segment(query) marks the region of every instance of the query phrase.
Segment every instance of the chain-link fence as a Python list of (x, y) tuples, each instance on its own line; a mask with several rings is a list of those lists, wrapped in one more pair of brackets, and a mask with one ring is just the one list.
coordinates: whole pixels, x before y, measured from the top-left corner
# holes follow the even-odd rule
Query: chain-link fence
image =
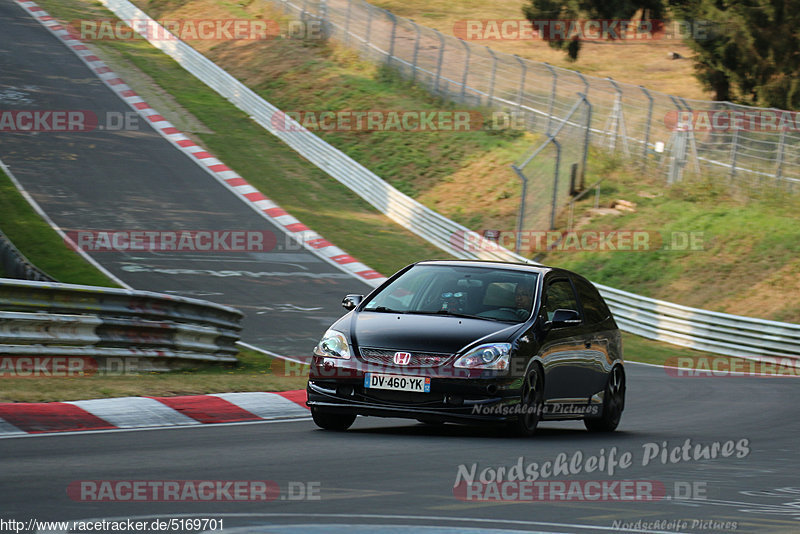
[[(506, 54), (441, 33), (360, 0), (270, 0), (295, 16), (323, 21), (328, 35), (359, 50), (362, 56), (392, 66), (409, 78), (428, 87), (434, 93), (465, 104), (516, 111), (524, 115), (525, 125), (534, 132), (549, 133), (556, 117), (565, 117), (579, 93), (585, 95), (593, 110), (589, 132), (591, 143), (661, 170), (669, 182), (680, 180), (686, 169), (749, 187), (786, 186), (792, 191), (800, 181), (800, 115), (773, 109), (747, 107), (724, 102), (688, 100), (633, 85), (595, 77)], [(704, 127), (709, 120), (726, 123)]]
[(584, 188), (588, 153), (589, 135), (592, 113), (592, 107), (584, 95), (580, 95), (566, 115), (561, 119), (553, 120), (545, 141), (535, 147), (512, 166), (522, 183), (522, 196), (518, 218), (515, 251), (519, 254), (524, 247), (522, 242), (523, 236), (530, 236), (529, 231), (537, 231), (556, 228), (556, 216), (563, 202)]

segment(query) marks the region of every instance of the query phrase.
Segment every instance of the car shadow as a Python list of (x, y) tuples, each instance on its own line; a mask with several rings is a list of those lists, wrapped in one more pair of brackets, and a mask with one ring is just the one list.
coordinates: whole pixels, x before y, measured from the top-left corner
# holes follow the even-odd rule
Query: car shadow
[(538, 440), (542, 441), (567, 439), (574, 440), (587, 440), (598, 441), (626, 439), (639, 436), (639, 432), (621, 431), (606, 433), (598, 433), (588, 432), (580, 422), (573, 423), (576, 427), (550, 426), (545, 422), (537, 430), (536, 434), (531, 437), (523, 437), (517, 436), (502, 426), (489, 425), (475, 426), (448, 423), (444, 424), (401, 424), (393, 426), (367, 427), (354, 427), (347, 431), (348, 434), (398, 436), (404, 436), (453, 437), (466, 438)]

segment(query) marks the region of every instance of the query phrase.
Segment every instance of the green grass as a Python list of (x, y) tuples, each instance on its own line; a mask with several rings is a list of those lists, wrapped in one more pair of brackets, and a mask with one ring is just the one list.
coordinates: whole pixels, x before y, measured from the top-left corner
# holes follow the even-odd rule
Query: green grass
[(23, 197), (6, 174), (0, 169), (0, 212), (3, 216), (0, 222), (0, 228), (30, 262), (60, 282), (97, 286), (118, 287), (114, 283), (71, 249), (57, 233), (38, 215)]
[(110, 375), (104, 376), (100, 374), (81, 377), (48, 377), (0, 378), (0, 402), (49, 402), (131, 396), (166, 396), (255, 391), (280, 391), (304, 389), (307, 381), (307, 366), (288, 364), (253, 351), (243, 350), (238, 354), (239, 364), (208, 364), (167, 373), (149, 373)]
[[(797, 260), (800, 255), (800, 226), (797, 222), (797, 198), (777, 190), (748, 191), (746, 201), (739, 197), (743, 192), (731, 191), (724, 182), (716, 185), (707, 180), (691, 178), (670, 188), (652, 179), (637, 177), (632, 171), (622, 170), (601, 184), (600, 205), (607, 206), (617, 198), (636, 202), (636, 212), (594, 216), (580, 230), (647, 230), (653, 237), (653, 250), (645, 252), (551, 252), (540, 257), (542, 261), (577, 271), (596, 282), (653, 297), (702, 308), (785, 321), (800, 321), (800, 309), (784, 294), (769, 287), (774, 284), (790, 286), (796, 280)], [(590, 194), (576, 206), (576, 219), (592, 210), (595, 195)], [(675, 249), (672, 243), (683, 245), (685, 235), (697, 239), (695, 248)], [(774, 277), (773, 283), (763, 283)]]

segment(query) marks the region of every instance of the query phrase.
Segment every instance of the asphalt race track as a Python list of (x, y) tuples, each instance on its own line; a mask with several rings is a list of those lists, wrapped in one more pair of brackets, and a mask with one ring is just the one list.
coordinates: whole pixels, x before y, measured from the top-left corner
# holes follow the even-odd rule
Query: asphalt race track
[[(309, 421), (87, 434), (44, 435), (0, 440), (0, 500), (3, 517), (62, 521), (86, 518), (150, 518), (192, 517), (223, 520), (224, 532), (325, 533), (356, 532), (470, 532), (467, 528), (557, 532), (619, 532), (613, 521), (685, 521), (688, 526), (650, 529), (654, 531), (709, 532), (744, 532), (797, 532), (800, 527), (800, 487), (797, 464), (796, 382), (790, 378), (677, 378), (656, 367), (628, 365), (628, 402), (619, 431), (609, 435), (589, 435), (580, 423), (544, 423), (538, 436), (528, 439), (500, 436), (495, 430), (451, 425), (433, 427), (396, 419), (360, 418), (346, 434), (319, 430)], [(649, 481), (664, 486), (664, 498), (648, 502), (475, 502), (456, 499), (453, 488), (459, 465), (510, 469), (523, 456), (523, 465), (555, 461), (561, 452), (571, 459), (578, 450), (584, 457), (575, 475), (543, 477), (539, 480)], [(172, 481), (176, 480), (273, 481), (283, 496), (270, 502), (82, 502), (80, 493), (69, 496), (66, 489), (83, 481)], [(741, 455), (695, 460), (662, 461), (661, 452), (683, 446), (688, 438), (691, 447), (747, 441)], [(632, 463), (613, 472), (585, 473), (588, 456), (610, 458), (614, 448), (618, 459), (628, 452)], [(693, 521), (733, 522), (726, 528), (689, 528)], [(351, 525), (414, 525), (410, 529), (379, 527), (357, 528)], [(299, 499), (305, 491), (315, 499)], [(645, 457), (656, 456), (643, 466)]]
[[(544, 423), (534, 439), (511, 438), (493, 429), (452, 425), (430, 426), (397, 419), (360, 418), (348, 433), (319, 431), (310, 420), (199, 426), (188, 428), (48, 434), (0, 439), (0, 530), (89, 531), (76, 525), (39, 525), (27, 521), (141, 521), (150, 527), (139, 529), (107, 523), (94, 532), (150, 531), (301, 534), (536, 532), (800, 532), (800, 471), (798, 464), (797, 382), (790, 378), (679, 378), (657, 367), (628, 364), (627, 408), (618, 431), (607, 435), (589, 434), (580, 423)], [(56, 223), (66, 229), (229, 229), (279, 232), (143, 123), (140, 132), (0, 133), (0, 156)], [(364, 293), (370, 288), (314, 256), (278, 239), (278, 248), (268, 253), (189, 254), (185, 253), (97, 253), (93, 257), (133, 287), (204, 298), (245, 310), (244, 340), (285, 355), (305, 355), (331, 321), (340, 315), (339, 301), (345, 293)], [(0, 0), (0, 108), (69, 109), (127, 112), (128, 108), (56, 39), (9, 0)], [(191, 488), (229, 486), (214, 502), (186, 492), (166, 500), (146, 491), (134, 494), (133, 487), (165, 488), (177, 482)], [(501, 470), (506, 479), (520, 473), (538, 476), (536, 490), (518, 501), (513, 486), (504, 486), (504, 494), (490, 494), (491, 482)], [(453, 487), (474, 473), (478, 490)], [(262, 272), (259, 276), (219, 276), (220, 271)], [(263, 487), (280, 490), (264, 499)]]
[[(246, 313), (242, 340), (280, 354), (298, 358), (307, 356), (329, 324), (343, 313), (340, 303), (345, 293), (366, 293), (372, 288), (286, 239), (285, 234), (226, 189), (186, 155), (177, 150), (141, 119), (138, 130), (75, 132), (1, 132), (0, 157), (55, 223), (65, 230), (137, 230), (174, 231), (187, 230), (246, 231), (259, 230), (275, 236), (275, 248), (268, 252), (95, 252), (90, 255), (131, 287), (199, 298), (237, 307)], [(10, 0), (1, 0), (0, 11), (0, 108), (35, 110), (90, 110), (100, 117), (132, 111), (85, 66), (76, 55)]]

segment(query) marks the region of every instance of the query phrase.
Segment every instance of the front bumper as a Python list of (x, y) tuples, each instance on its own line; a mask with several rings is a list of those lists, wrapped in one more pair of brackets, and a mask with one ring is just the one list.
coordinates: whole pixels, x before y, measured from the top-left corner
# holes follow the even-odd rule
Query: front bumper
[(434, 422), (445, 421), (468, 423), (473, 422), (503, 422), (516, 418), (514, 407), (519, 405), (519, 391), (513, 387), (518, 385), (512, 380), (487, 382), (447, 379), (433, 379), (430, 393), (416, 393), (364, 388), (362, 380), (328, 380), (311, 378), (307, 386), (308, 406), (322, 408), (331, 412), (372, 416), (408, 418)]

